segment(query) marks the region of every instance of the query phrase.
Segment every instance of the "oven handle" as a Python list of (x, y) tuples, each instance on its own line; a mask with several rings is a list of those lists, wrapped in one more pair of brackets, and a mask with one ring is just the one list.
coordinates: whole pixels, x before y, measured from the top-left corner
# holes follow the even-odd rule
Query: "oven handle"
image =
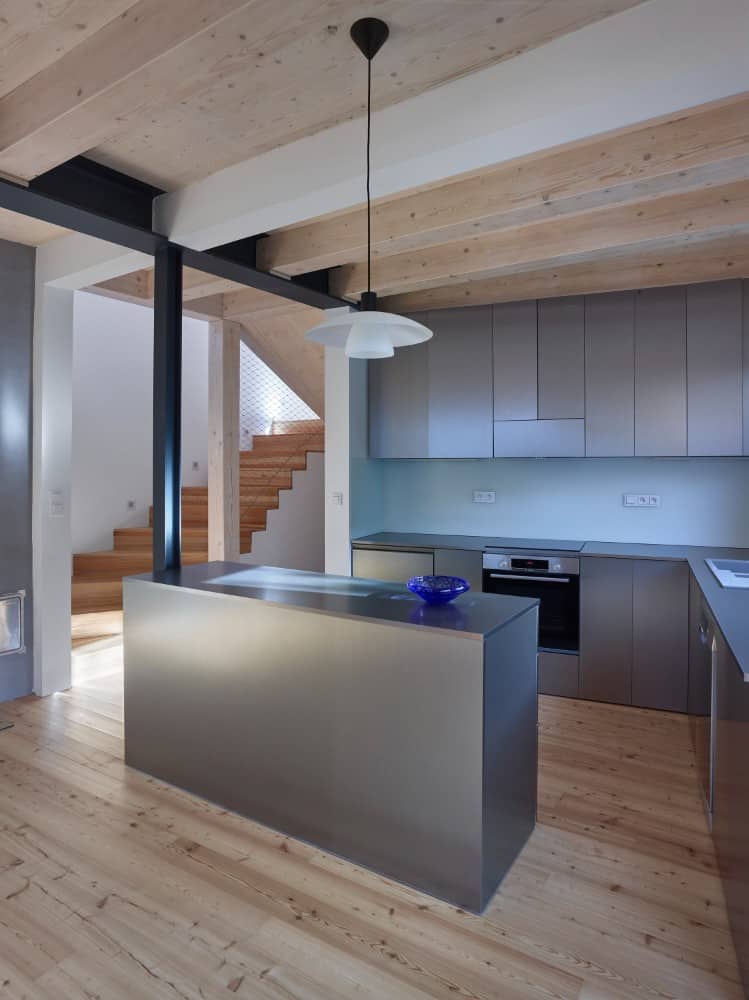
[(497, 573), (490, 573), (490, 579), (525, 581), (566, 584), (571, 582), (569, 577), (548, 576), (517, 575)]

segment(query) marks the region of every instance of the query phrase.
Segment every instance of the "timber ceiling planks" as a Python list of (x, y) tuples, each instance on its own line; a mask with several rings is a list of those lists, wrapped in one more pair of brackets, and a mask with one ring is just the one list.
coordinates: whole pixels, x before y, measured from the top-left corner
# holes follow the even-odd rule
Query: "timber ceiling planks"
[(68, 233), (66, 229), (4, 209), (0, 209), (0, 239), (31, 246), (39, 246)]
[[(0, 171), (27, 180), (80, 153), (170, 190), (227, 166), (364, 113), (364, 66), (348, 35), (349, 25), (360, 15), (377, 15), (390, 23), (391, 39), (376, 61), (375, 107), (387, 106), (636, 5), (643, 0), (467, 0), (284, 0), (96, 0), (39, 3), (46, 16), (44, 31), (35, 31), (33, 5), (19, 6), (20, 0), (0, 0), (0, 10), (13, 8), (14, 20), (0, 32), (0, 53), (4, 41), (13, 58), (0, 99)], [(60, 41), (56, 59), (50, 61), (56, 26)]]
[[(749, 234), (749, 93), (685, 111), (672, 116), (533, 155), (380, 202), (374, 210), (372, 286), (395, 311), (686, 282), (726, 277), (746, 269)], [(362, 206), (348, 211), (269, 234), (258, 242), (259, 265), (289, 276), (331, 266), (331, 290), (342, 298), (356, 299), (366, 287), (366, 215)]]

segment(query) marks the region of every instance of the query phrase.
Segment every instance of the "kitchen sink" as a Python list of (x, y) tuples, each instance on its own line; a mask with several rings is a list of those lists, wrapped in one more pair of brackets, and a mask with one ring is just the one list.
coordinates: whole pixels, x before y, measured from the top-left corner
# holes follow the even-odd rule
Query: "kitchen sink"
[(709, 559), (705, 559), (706, 563), (723, 588), (749, 588), (749, 560)]

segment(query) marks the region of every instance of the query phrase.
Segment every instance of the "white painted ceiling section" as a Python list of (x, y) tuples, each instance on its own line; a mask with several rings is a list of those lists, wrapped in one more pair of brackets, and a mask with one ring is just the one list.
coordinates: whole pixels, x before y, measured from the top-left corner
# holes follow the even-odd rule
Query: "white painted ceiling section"
[[(749, 0), (652, 0), (518, 56), (373, 114), (373, 195), (382, 197), (548, 148), (749, 90)], [(363, 201), (363, 161), (364, 119), (335, 127), (221, 171), (201, 181), (160, 197), (155, 204), (155, 227), (183, 245), (204, 249), (354, 206)], [(39, 249), (59, 282), (68, 274), (91, 274), (96, 250), (87, 255), (78, 243), (67, 253), (63, 245), (78, 238), (71, 235)], [(121, 260), (104, 249), (106, 278), (133, 270), (133, 253), (121, 253)]]

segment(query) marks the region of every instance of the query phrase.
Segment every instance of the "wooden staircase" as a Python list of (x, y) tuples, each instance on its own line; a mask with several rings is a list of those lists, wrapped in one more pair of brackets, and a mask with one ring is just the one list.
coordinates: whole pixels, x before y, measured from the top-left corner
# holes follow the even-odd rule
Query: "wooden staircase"
[[(254, 437), (252, 450), (240, 452), (240, 552), (251, 553), (253, 532), (266, 530), (268, 510), (278, 508), (280, 491), (293, 488), (293, 471), (306, 469), (308, 453), (324, 451), (324, 426), (321, 420), (291, 422), (275, 422), (272, 434)], [(77, 554), (73, 556), (72, 611), (74, 615), (114, 610), (122, 608), (122, 577), (147, 572), (152, 568), (152, 527), (115, 528), (112, 550)], [(208, 487), (184, 487), (182, 491), (182, 555), (184, 564), (204, 562), (208, 560)], [(148, 520), (152, 525), (153, 507)]]

